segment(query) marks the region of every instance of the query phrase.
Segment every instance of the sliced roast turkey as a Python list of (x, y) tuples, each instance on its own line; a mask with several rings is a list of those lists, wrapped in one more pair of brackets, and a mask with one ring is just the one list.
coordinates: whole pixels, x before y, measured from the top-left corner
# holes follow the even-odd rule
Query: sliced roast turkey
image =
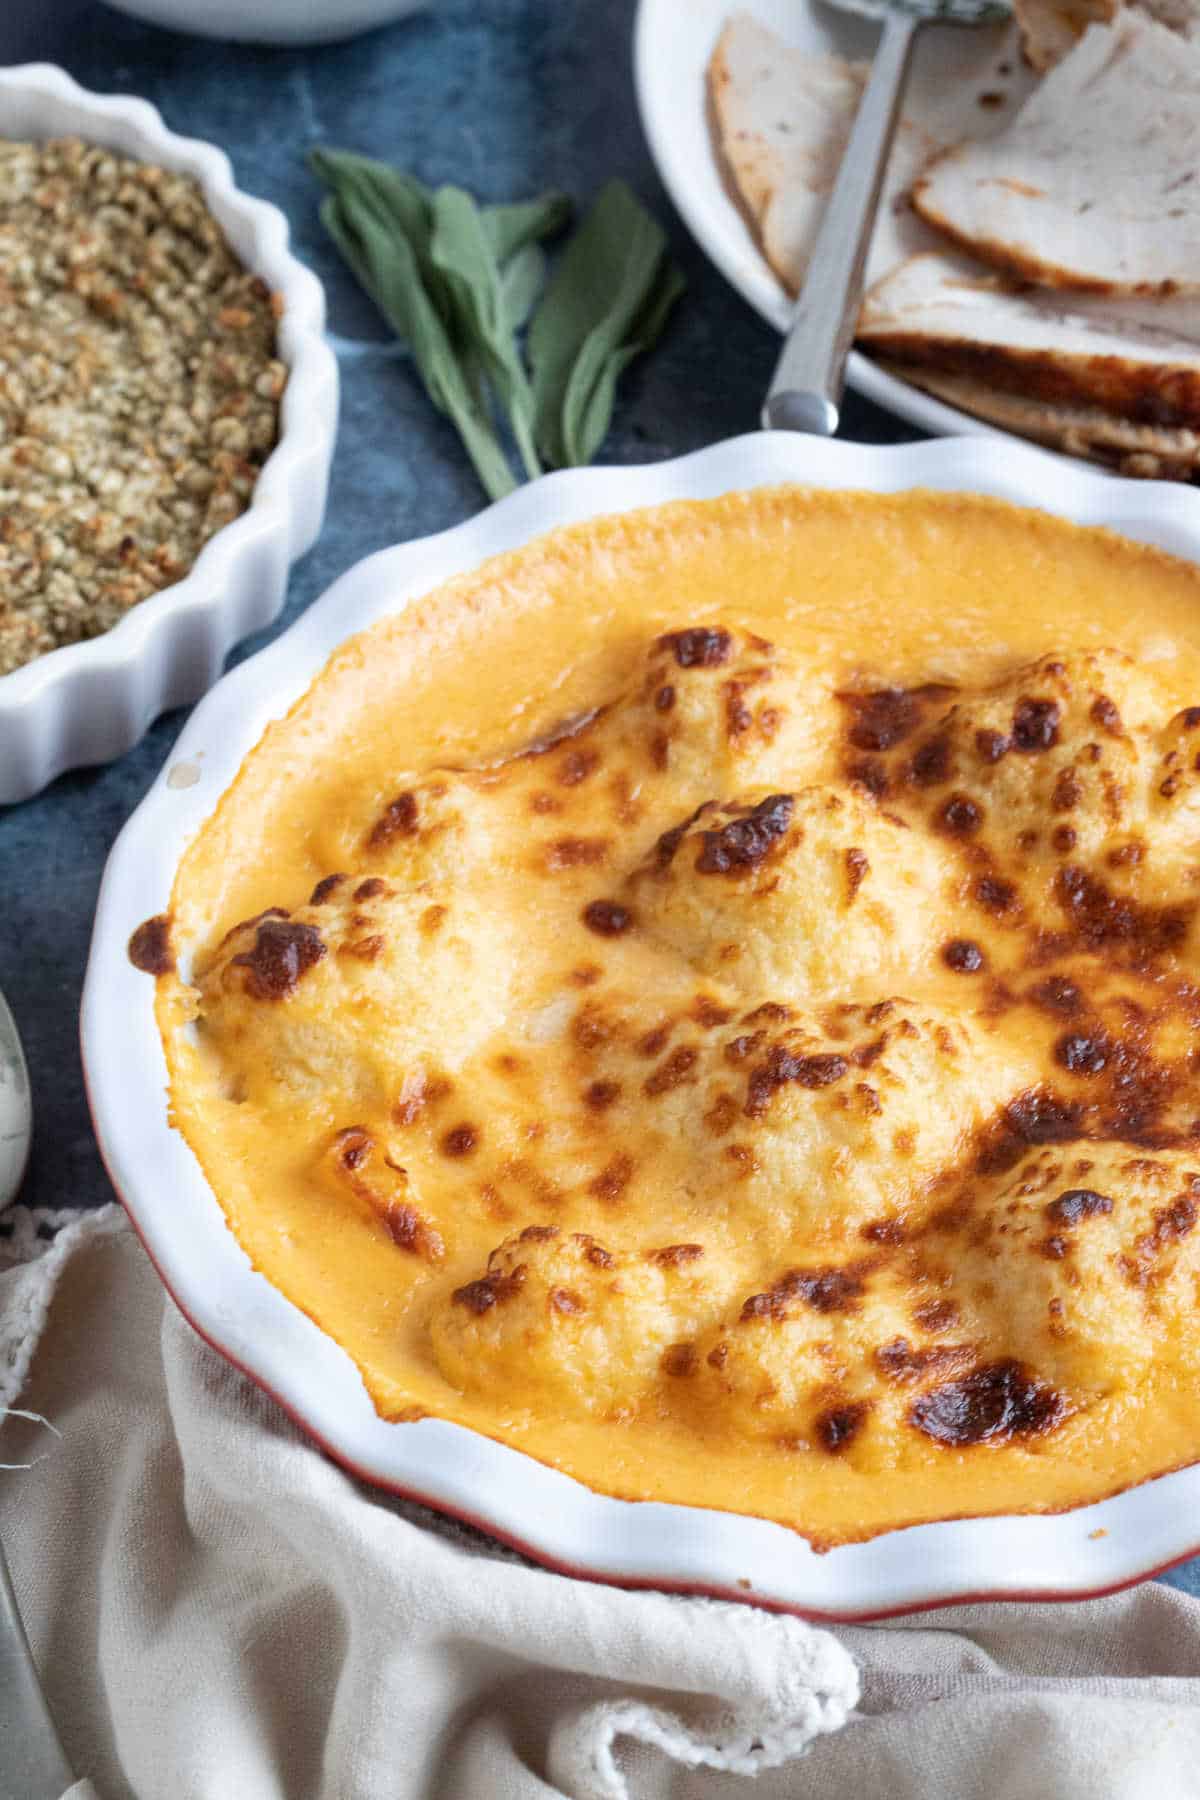
[[(776, 275), (790, 291), (798, 291), (869, 73), (867, 64), (799, 51), (745, 12), (734, 14), (722, 30), (708, 66), (709, 95), (723, 167)], [(938, 239), (914, 214), (907, 195), (915, 176), (942, 147), (994, 128), (1006, 108), (1014, 112), (1030, 81), (1027, 74), (1015, 68), (997, 90), (993, 52), (974, 32), (947, 34), (932, 58), (918, 57), (889, 165), (868, 263), (870, 281), (907, 256), (936, 246)], [(1000, 110), (979, 105), (981, 96), (1001, 103)]]
[(1099, 462), (1125, 475), (1141, 478), (1195, 480), (1200, 472), (1200, 432), (1181, 427), (1167, 428), (1135, 424), (1098, 408), (1041, 401), (996, 389), (973, 377), (944, 373), (926, 366), (899, 365), (882, 361), (880, 367), (953, 407), (1005, 430), (1068, 454)]
[(1007, 127), (985, 141), (963, 144), (937, 157), (914, 185), (913, 204), (926, 221), (994, 266), (1045, 285), (1102, 293), (1200, 293), (1200, 44), (1143, 15), (1126, 12), (1110, 26), (1094, 25), (1048, 74)]
[(1200, 426), (1200, 308), (1187, 299), (1104, 301), (1088, 296), (1052, 294), (1017, 286), (959, 255), (938, 253), (915, 256), (873, 286), (864, 302), (856, 337), (865, 349), (899, 363), (934, 367), (943, 373), (966, 376), (1029, 399), (1068, 405), (1095, 406), (1133, 423), (1170, 428)]

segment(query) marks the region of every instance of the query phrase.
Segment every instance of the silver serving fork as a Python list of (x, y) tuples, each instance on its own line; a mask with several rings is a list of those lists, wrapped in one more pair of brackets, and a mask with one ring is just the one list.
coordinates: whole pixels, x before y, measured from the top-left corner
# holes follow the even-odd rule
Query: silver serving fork
[(1009, 16), (1008, 0), (825, 0), (839, 10), (882, 19), (883, 27), (872, 67), (836, 181), (821, 222), (793, 320), (763, 408), (763, 426), (833, 436), (838, 427), (846, 360), (853, 340), (867, 254), (916, 35), (927, 21), (971, 25), (998, 22)]

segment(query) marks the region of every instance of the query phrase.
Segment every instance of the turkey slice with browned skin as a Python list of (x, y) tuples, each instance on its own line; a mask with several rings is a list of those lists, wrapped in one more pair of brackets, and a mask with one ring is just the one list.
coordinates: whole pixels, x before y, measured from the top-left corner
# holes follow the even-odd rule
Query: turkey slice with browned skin
[(1128, 422), (1164, 428), (1200, 428), (1200, 308), (1185, 300), (1106, 302), (1087, 296), (1038, 294), (998, 279), (960, 256), (936, 254), (913, 257), (871, 289), (863, 305), (857, 336), (861, 346), (891, 360), (973, 379), (1036, 402), (1099, 408)]
[(1200, 293), (1200, 46), (1145, 17), (1127, 14), (1110, 27), (1092, 25), (1074, 49), (1050, 72), (1008, 128), (982, 143), (963, 144), (937, 158), (913, 187), (913, 202), (921, 217), (969, 251), (1002, 269), (1045, 286), (1106, 294)]
[(1185, 428), (1172, 429), (1134, 424), (1096, 407), (1082, 407), (1029, 399), (996, 389), (973, 377), (947, 374), (930, 367), (880, 362), (881, 368), (951, 406), (1003, 429), (1064, 453), (1099, 462), (1121, 474), (1142, 479), (1194, 480), (1200, 471), (1200, 432)]

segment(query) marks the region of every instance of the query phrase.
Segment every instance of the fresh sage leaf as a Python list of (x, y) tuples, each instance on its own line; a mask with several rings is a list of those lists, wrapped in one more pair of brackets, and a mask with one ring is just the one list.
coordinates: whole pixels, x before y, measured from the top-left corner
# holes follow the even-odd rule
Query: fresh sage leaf
[(455, 423), (484, 487), (492, 499), (499, 498), (516, 485), (491, 420), (465, 371), (445, 326), (422, 280), (419, 262), (407, 237), (383, 224), (377, 210), (355, 183), (344, 183), (322, 214), (333, 238), (402, 341), (408, 344), (432, 402)]
[(659, 337), (669, 312), (686, 287), (682, 273), (676, 266), (665, 259), (645, 305), (618, 349), (605, 351), (601, 334), (594, 330), (582, 350), (563, 401), (564, 447), (569, 465), (583, 465), (592, 461), (608, 432), (614, 406), (617, 381), (627, 365), (640, 354), (652, 347)]
[(533, 395), (517, 350), (503, 291), (500, 268), (474, 199), (460, 188), (445, 185), (434, 194), (434, 220), (430, 255), (452, 298), (461, 340), (473, 350), (507, 414), (526, 473), (532, 478), (542, 473), (533, 438)]
[[(328, 191), (319, 211), (323, 224), (355, 277), (409, 350), (433, 403), (455, 423), (487, 494), (496, 499), (516, 485), (496, 425), (497, 412), (506, 420), (527, 476), (540, 474), (543, 458), (557, 465), (591, 459), (609, 427), (617, 381), (627, 362), (655, 341), (683, 283), (667, 256), (663, 234), (623, 183), (609, 183), (569, 245), (547, 290), (544, 240), (563, 230), (571, 215), (570, 199), (554, 190), (518, 204), (483, 206), (454, 185), (432, 190), (413, 176), (353, 152), (318, 148), (310, 165)], [(519, 334), (532, 313), (527, 342), (528, 369), (518, 346)]]
[(570, 220), (573, 208), (569, 197), (557, 191), (548, 192), (528, 202), (487, 206), (480, 209), (485, 231), (496, 259), (502, 265), (525, 246), (558, 234)]
[(617, 377), (627, 362), (654, 341), (683, 284), (668, 262), (664, 233), (622, 181), (608, 182), (571, 240), (529, 327), (528, 344), (535, 408), (535, 440), (544, 459), (554, 466), (569, 466), (593, 456), (608, 427)]
[(502, 297), (510, 326), (515, 333), (525, 325), (545, 284), (547, 264), (546, 254), (537, 243), (527, 243), (512, 255), (502, 269), (501, 276)]

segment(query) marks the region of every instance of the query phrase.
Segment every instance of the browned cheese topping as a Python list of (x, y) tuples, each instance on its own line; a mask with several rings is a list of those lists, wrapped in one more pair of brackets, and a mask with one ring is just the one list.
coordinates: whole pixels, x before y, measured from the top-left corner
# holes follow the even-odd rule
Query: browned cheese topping
[[(328, 1203), (357, 1209), (418, 1287), (406, 1321), (417, 1356), (472, 1418), (566, 1421), (570, 1428), (654, 1425), (703, 1455), (830, 1470), (830, 1480), (890, 1481), (893, 1468), (919, 1471), (937, 1517), (942, 1472), (1011, 1457), (1049, 1469), (1105, 1410), (1134, 1404), (1163, 1346), (1191, 1327), (1200, 1279), (1200, 985), (1194, 976), (1200, 788), (1200, 710), (1173, 705), (1153, 675), (1116, 651), (1050, 656), (979, 687), (888, 680), (820, 691), (784, 651), (726, 622), (651, 637), (630, 683), (517, 753), (398, 777), (341, 826), (327, 874), (231, 932), (196, 976), (198, 1025), (238, 1104), (297, 1121), (296, 1166)], [(143, 967), (168, 954), (165, 921), (149, 921), (130, 950)]]

